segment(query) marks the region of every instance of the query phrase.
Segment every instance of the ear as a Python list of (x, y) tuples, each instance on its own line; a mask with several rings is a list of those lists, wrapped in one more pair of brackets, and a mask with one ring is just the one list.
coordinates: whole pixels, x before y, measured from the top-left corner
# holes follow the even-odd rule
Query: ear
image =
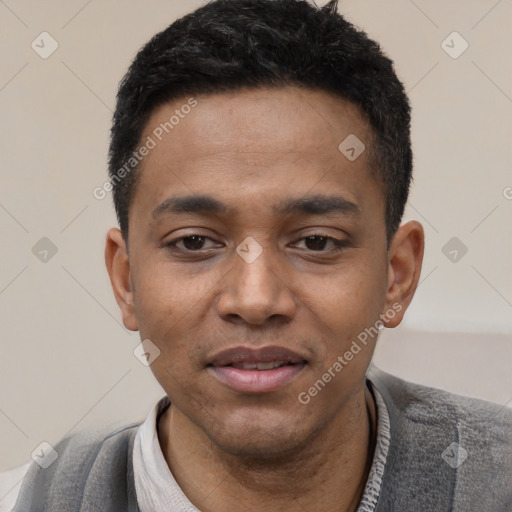
[(106, 265), (115, 297), (121, 311), (124, 325), (128, 329), (134, 331), (138, 331), (138, 323), (135, 316), (133, 301), (133, 294), (130, 276), (130, 263), (127, 249), (125, 241), (121, 231), (117, 228), (113, 228), (108, 231), (106, 239), (105, 258)]
[(399, 227), (393, 238), (388, 253), (388, 277), (385, 309), (381, 317), (384, 325), (389, 328), (397, 327), (401, 322), (406, 310), (411, 302), (417, 287), (420, 275), (424, 251), (424, 233), (422, 225), (416, 221), (411, 221)]

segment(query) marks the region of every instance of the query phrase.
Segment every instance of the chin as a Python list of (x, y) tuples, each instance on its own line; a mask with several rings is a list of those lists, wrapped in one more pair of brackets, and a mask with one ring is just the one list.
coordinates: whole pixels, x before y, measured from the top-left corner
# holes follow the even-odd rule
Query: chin
[(288, 459), (292, 455), (296, 455), (300, 447), (305, 443), (281, 436), (273, 436), (268, 435), (256, 435), (246, 434), (238, 437), (234, 436), (227, 437), (223, 439), (211, 439), (224, 453), (226, 453), (236, 458), (266, 461)]
[[(245, 417), (238, 416), (218, 423), (214, 429), (206, 433), (212, 442), (222, 451), (232, 456), (251, 459), (267, 460), (288, 458), (292, 455), (296, 455), (302, 448), (307, 446), (313, 436), (313, 429), (309, 430), (303, 419), (296, 418), (291, 420), (290, 416), (278, 418), (272, 418), (262, 414), (256, 419), (254, 413)], [(299, 431), (297, 424), (301, 426)]]

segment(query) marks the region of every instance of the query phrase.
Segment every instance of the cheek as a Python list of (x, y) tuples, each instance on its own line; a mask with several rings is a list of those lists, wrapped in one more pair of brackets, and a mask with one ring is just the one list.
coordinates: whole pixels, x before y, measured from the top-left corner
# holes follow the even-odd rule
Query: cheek
[(192, 275), (177, 271), (167, 262), (150, 265), (148, 257), (148, 263), (137, 272), (134, 272), (134, 282), (136, 289), (134, 296), (134, 306), (141, 338), (150, 340), (160, 349), (160, 356), (151, 366), (154, 373), (162, 374), (169, 371), (173, 376), (193, 366), (204, 345), (204, 326), (208, 311), (209, 293), (215, 281), (202, 275)]
[(141, 337), (152, 339), (154, 341), (162, 336), (163, 331), (174, 323), (168, 321), (179, 314), (178, 308), (180, 303), (174, 291), (164, 279), (153, 281), (149, 279), (145, 279), (137, 283), (134, 298), (134, 304), (135, 312), (140, 328), (140, 333)]
[(149, 256), (143, 265), (138, 265), (133, 273), (133, 278), (135, 287), (134, 302), (135, 311), (140, 327), (141, 336), (153, 337), (161, 337), (169, 329), (177, 330), (182, 329), (187, 317), (196, 305), (200, 304), (204, 293), (194, 278), (184, 279), (183, 273), (177, 272), (168, 262), (152, 261)]
[(343, 268), (332, 274), (323, 284), (315, 300), (314, 306), (319, 318), (331, 331), (331, 336), (336, 335), (334, 350), (341, 350), (367, 328), (373, 326), (378, 319), (385, 302), (386, 285), (385, 264), (370, 257), (367, 251), (358, 251), (357, 256)]

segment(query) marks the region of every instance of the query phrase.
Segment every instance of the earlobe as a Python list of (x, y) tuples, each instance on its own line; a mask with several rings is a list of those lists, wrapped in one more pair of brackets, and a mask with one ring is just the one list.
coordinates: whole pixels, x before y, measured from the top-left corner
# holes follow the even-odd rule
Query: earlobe
[[(385, 311), (383, 313), (383, 322), (386, 327), (395, 327), (400, 324), (407, 308), (412, 300), (419, 281), (424, 251), (424, 231), (420, 223), (416, 221), (410, 221), (399, 228), (392, 240), (389, 251), (388, 276)], [(394, 314), (388, 314), (391, 310)]]
[(136, 319), (133, 301), (133, 292), (130, 280), (130, 262), (125, 240), (121, 232), (118, 228), (113, 228), (108, 231), (106, 239), (105, 256), (105, 262), (115, 297), (122, 314), (123, 322), (126, 328), (133, 331), (138, 331), (138, 323)]

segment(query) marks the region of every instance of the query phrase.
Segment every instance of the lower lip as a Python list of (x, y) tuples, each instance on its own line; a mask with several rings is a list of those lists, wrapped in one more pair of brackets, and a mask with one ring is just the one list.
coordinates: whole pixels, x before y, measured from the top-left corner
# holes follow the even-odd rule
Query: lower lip
[(224, 384), (236, 391), (242, 393), (266, 393), (278, 390), (284, 387), (295, 379), (305, 366), (302, 362), (301, 364), (287, 365), (270, 370), (244, 370), (228, 366), (218, 367), (212, 366), (207, 369)]

